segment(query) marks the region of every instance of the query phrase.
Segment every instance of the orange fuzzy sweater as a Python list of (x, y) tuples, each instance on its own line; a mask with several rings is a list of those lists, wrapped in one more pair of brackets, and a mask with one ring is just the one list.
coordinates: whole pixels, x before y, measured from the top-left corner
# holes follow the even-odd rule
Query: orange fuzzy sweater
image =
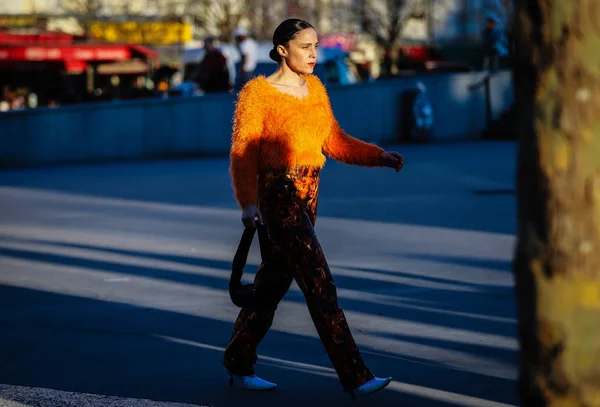
[(314, 75), (303, 76), (308, 86), (309, 94), (301, 99), (278, 90), (266, 81), (265, 76), (259, 76), (249, 81), (239, 93), (233, 123), (233, 131), (230, 155), (230, 173), (237, 202), (241, 208), (251, 204), (257, 204), (258, 181), (257, 176), (261, 170), (279, 170), (291, 167), (302, 166), (322, 167), (325, 162), (325, 155), (347, 164), (363, 166), (380, 166), (379, 155), (383, 149), (373, 144), (367, 143), (350, 136), (342, 130), (334, 116), (326, 90), (320, 80)]

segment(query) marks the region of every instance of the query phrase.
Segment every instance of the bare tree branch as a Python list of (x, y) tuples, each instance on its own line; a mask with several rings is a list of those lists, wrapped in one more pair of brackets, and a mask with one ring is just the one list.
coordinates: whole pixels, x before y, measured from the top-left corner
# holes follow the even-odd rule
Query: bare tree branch
[(88, 34), (91, 23), (98, 17), (103, 8), (102, 0), (59, 0), (57, 5), (58, 5), (59, 10), (67, 14), (78, 16), (78, 22), (86, 35)]
[(249, 16), (250, 10), (252, 4), (246, 0), (188, 0), (186, 6), (186, 15), (191, 16), (195, 19), (196, 23), (201, 26), (205, 34), (230, 39), (233, 32), (243, 19)]
[(361, 22), (361, 27), (363, 31), (372, 36), (379, 46), (389, 50), (395, 46), (400, 36), (410, 8), (413, 7), (415, 2), (410, 0), (387, 0), (383, 2), (380, 0), (361, 0), (357, 11), (358, 17)]

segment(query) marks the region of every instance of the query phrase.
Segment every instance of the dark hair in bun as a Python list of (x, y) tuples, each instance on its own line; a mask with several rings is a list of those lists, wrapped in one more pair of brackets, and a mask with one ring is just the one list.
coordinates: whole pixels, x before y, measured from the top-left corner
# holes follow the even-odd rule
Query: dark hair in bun
[(285, 46), (289, 41), (293, 39), (298, 32), (308, 28), (314, 28), (311, 24), (303, 20), (294, 18), (283, 21), (275, 30), (273, 36), (273, 41), (274, 47), (269, 53), (270, 58), (278, 63), (281, 62), (281, 57), (275, 48), (280, 45)]

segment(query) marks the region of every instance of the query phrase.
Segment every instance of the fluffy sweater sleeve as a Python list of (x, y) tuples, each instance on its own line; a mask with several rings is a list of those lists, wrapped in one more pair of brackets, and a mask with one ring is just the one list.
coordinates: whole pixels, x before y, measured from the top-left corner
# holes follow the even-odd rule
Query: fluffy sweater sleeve
[(340, 126), (334, 117), (331, 132), (325, 140), (323, 147), (325, 154), (331, 158), (346, 164), (370, 167), (381, 166), (380, 161), (380, 155), (384, 150), (379, 146), (359, 140), (347, 134)]
[(263, 129), (263, 112), (261, 107), (260, 94), (254, 82), (250, 80), (239, 93), (233, 120), (232, 143), (230, 153), (230, 166), (229, 170), (236, 200), (241, 209), (251, 204), (257, 204), (258, 185), (259, 153), (260, 140)]
[(385, 150), (374, 144), (368, 143), (350, 136), (340, 127), (339, 123), (335, 117), (328, 97), (324, 86), (321, 84), (323, 95), (331, 122), (331, 130), (325, 139), (323, 145), (323, 152), (328, 156), (335, 160), (348, 164), (369, 167), (381, 166), (379, 154)]

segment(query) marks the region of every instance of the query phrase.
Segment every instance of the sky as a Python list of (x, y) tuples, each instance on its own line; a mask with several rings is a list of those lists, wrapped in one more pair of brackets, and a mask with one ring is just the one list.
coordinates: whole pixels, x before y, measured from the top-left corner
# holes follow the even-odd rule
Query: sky
[(0, 2), (0, 13), (21, 14), (25, 14), (32, 13), (36, 8), (38, 11), (51, 9), (56, 4), (56, 0), (5, 0)]

